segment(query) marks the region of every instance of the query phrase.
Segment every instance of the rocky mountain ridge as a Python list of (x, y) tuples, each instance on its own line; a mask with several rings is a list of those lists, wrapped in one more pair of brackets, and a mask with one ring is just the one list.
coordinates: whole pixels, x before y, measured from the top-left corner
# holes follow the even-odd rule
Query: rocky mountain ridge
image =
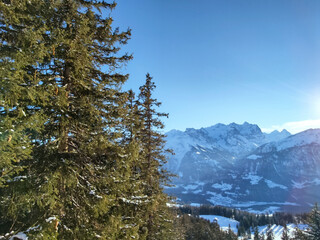
[(281, 132), (276, 131), (269, 134), (263, 133), (257, 125), (246, 123), (241, 125), (233, 123), (228, 125), (218, 124), (208, 128), (194, 129), (188, 129), (184, 132), (175, 130), (167, 133), (167, 146), (175, 151), (176, 155), (170, 157), (166, 168), (180, 176), (174, 180), (176, 187), (167, 189), (169, 193), (178, 197), (181, 202), (188, 203), (216, 204), (240, 208), (255, 211), (274, 210), (303, 211), (308, 209), (315, 202), (320, 200), (320, 154), (320, 129), (312, 129), (293, 135), (285, 130)]

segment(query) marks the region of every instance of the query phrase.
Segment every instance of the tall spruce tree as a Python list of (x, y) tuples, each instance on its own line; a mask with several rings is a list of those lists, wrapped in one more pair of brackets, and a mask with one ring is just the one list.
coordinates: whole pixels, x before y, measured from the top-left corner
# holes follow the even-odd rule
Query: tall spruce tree
[(274, 238), (273, 230), (272, 229), (270, 224), (268, 224), (266, 232), (267, 238), (265, 239), (269, 240), (273, 240)]
[(289, 240), (290, 238), (289, 237), (288, 228), (287, 230), (287, 226), (285, 223), (283, 230), (282, 237), (281, 235), (281, 240)]
[[(42, 33), (47, 30), (41, 19), (36, 13), (46, 9), (49, 6), (43, 1), (1, 1), (0, 4), (0, 153), (0, 195), (2, 204), (0, 206), (0, 232), (14, 229), (15, 225), (21, 221), (17, 215), (17, 209), (26, 206), (19, 203), (13, 188), (14, 183), (19, 181), (22, 182), (26, 176), (23, 171), (33, 158), (33, 148), (38, 142), (37, 133), (42, 130), (45, 122), (44, 111), (39, 105), (45, 103), (49, 96), (39, 76), (39, 67), (42, 63), (45, 56), (45, 52), (49, 50), (46, 45), (38, 43), (43, 37)], [(15, 190), (21, 190), (19, 187)]]
[(260, 238), (259, 231), (257, 226), (255, 226), (254, 229), (254, 240), (260, 240)]
[(297, 227), (295, 229), (293, 238), (290, 239), (295, 240), (307, 240), (308, 238), (306, 235), (306, 233)]
[(150, 75), (146, 74), (146, 83), (140, 87), (140, 92), (137, 103), (139, 107), (140, 121), (144, 124), (139, 133), (139, 137), (142, 144), (143, 158), (141, 165), (141, 175), (145, 182), (145, 186), (144, 190), (149, 202), (148, 209), (146, 213), (147, 222), (146, 227), (148, 232), (147, 239), (170, 239), (173, 233), (172, 224), (172, 219), (173, 215), (166, 205), (170, 200), (168, 196), (163, 193), (163, 186), (167, 184), (170, 176), (163, 168), (161, 168), (166, 161), (164, 146), (165, 143), (164, 136), (165, 135), (158, 131), (164, 128), (164, 126), (159, 117), (167, 117), (168, 114), (156, 112), (156, 107), (158, 107), (162, 104), (152, 97), (152, 93), (156, 87)]
[(313, 240), (320, 239), (320, 211), (317, 203), (316, 203), (311, 211), (307, 222), (309, 226), (309, 230), (306, 233), (307, 239)]
[[(0, 73), (1, 81), (0, 151), (4, 152), (1, 156), (1, 173), (0, 180), (7, 188), (1, 188), (2, 201), (0, 223), (2, 232), (28, 231), (32, 239), (122, 239), (139, 236), (141, 228), (134, 220), (134, 207), (127, 215), (128, 205), (132, 206), (132, 200), (127, 197), (132, 195), (129, 183), (132, 179), (132, 168), (139, 152), (139, 143), (133, 143), (123, 146), (123, 120), (127, 113), (126, 105), (127, 95), (121, 92), (121, 86), (127, 79), (126, 75), (119, 74), (116, 70), (132, 56), (117, 54), (121, 45), (126, 43), (130, 36), (130, 31), (122, 32), (111, 27), (112, 17), (101, 13), (110, 12), (116, 4), (103, 1), (75, 0), (25, 0), (13, 1), (5, 0), (0, 3), (1, 69)], [(149, 180), (156, 177), (148, 175)], [(154, 162), (149, 162), (150, 169)]]
[(11, 176), (15, 175), (23, 169), (20, 162), (31, 158), (32, 145), (31, 140), (32, 131), (36, 131), (40, 129), (44, 121), (41, 109), (35, 107), (37, 102), (42, 102), (48, 95), (43, 86), (39, 83), (38, 72), (35, 71), (33, 66), (37, 65), (43, 57), (46, 47), (37, 42), (45, 28), (41, 22), (34, 13), (43, 8), (45, 4), (43, 1), (35, 1), (35, 6), (28, 5), (26, 1), (1, 1), (0, 4), (0, 153), (0, 187), (6, 185)]

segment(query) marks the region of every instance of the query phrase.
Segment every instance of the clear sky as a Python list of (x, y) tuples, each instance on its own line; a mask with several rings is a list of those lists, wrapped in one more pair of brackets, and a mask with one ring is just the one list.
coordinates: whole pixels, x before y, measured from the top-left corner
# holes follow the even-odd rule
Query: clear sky
[(320, 127), (320, 0), (150, 0), (117, 0), (118, 5), (112, 14), (115, 21), (113, 26), (119, 26), (123, 31), (129, 27), (132, 29), (132, 38), (124, 49), (135, 57), (124, 70), (130, 74), (130, 79), (125, 86), (136, 91), (144, 82), (146, 73), (149, 72), (154, 78), (157, 88), (154, 94), (163, 104), (160, 110), (169, 113), (170, 118), (165, 120), (166, 130), (176, 129), (183, 130), (188, 127), (198, 128), (210, 126), (219, 123), (241, 123), (245, 121), (257, 124), (266, 131), (286, 127), (289, 131), (296, 132), (311, 127)]

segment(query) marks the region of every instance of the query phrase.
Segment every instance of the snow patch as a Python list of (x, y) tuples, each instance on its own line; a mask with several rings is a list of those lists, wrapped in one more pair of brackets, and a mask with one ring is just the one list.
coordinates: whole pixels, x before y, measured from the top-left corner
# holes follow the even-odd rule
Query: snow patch
[[(271, 205), (275, 206), (276, 205), (286, 205), (295, 206), (299, 206), (299, 204), (291, 202), (259, 202), (253, 201), (250, 201), (246, 202), (233, 204), (233, 207), (249, 207), (256, 206)], [(265, 209), (264, 212), (266, 212)]]
[(184, 189), (187, 190), (194, 190), (199, 187), (198, 186), (197, 184), (191, 184), (183, 186)]
[(28, 238), (26, 234), (22, 232), (19, 232), (19, 233), (11, 237), (9, 240), (19, 239), (20, 240), (28, 240)]
[(297, 182), (293, 180), (292, 181), (292, 187), (298, 189), (300, 189), (308, 187), (314, 185), (320, 185), (320, 179), (315, 179), (312, 181), (305, 181)]
[(263, 177), (259, 176), (249, 173), (251, 174), (246, 174), (246, 175), (241, 178), (243, 179), (247, 179), (251, 181), (249, 182), (253, 185), (255, 185), (259, 183), (262, 178)]
[(196, 207), (200, 207), (202, 205), (198, 203), (191, 203), (190, 206)]
[(196, 190), (191, 193), (195, 194), (198, 194), (202, 192), (202, 190), (198, 189), (200, 190)]
[(205, 193), (212, 196), (208, 199), (206, 200), (215, 205), (231, 206), (230, 205), (234, 202), (233, 199), (229, 198), (230, 197), (225, 197), (220, 194), (208, 191)]
[(247, 159), (256, 160), (262, 158), (262, 156), (257, 155), (253, 154), (249, 156), (248, 155)]
[(265, 179), (266, 180), (264, 180), (266, 184), (267, 184), (269, 188), (278, 188), (276, 187), (283, 189), (285, 189), (286, 191), (287, 187), (286, 186), (279, 184), (273, 182), (273, 181)]
[(54, 216), (47, 218), (45, 221), (50, 223), (55, 220), (56, 220), (58, 219)]
[(222, 183), (218, 184), (220, 183), (216, 183), (211, 186), (216, 189), (220, 189), (221, 191), (225, 191), (233, 189), (232, 188), (232, 184), (223, 183), (222, 181)]
[(228, 231), (229, 225), (230, 225), (231, 230), (236, 233), (237, 233), (237, 225), (239, 225), (239, 222), (233, 219), (228, 218), (216, 215), (199, 215), (199, 217), (203, 218), (210, 221), (211, 222), (215, 222), (215, 221), (219, 224), (220, 228), (224, 231)]

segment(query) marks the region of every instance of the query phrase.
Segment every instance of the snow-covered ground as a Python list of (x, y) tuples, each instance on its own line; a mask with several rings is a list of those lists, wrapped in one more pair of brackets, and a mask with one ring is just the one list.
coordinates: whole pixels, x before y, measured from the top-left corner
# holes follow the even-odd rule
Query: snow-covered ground
[(223, 183), (218, 184), (220, 183), (216, 183), (211, 186), (216, 189), (221, 189), (219, 190), (224, 191), (231, 190), (232, 189), (232, 185), (230, 184), (225, 183), (221, 182)]
[[(230, 224), (230, 226), (232, 231), (236, 233), (237, 233), (237, 224), (239, 224), (239, 222), (233, 219), (228, 218), (216, 215), (200, 215), (200, 217), (208, 220), (211, 222), (217, 221), (217, 222), (220, 226), (221, 229), (227, 231)], [(279, 225), (272, 225), (271, 228), (274, 234), (275, 240), (281, 240), (281, 238), (283, 231), (283, 227)], [(307, 225), (301, 224), (297, 225), (293, 224), (287, 224), (287, 228), (290, 236), (293, 237), (294, 232), (296, 227), (297, 227), (302, 230), (307, 228)], [(258, 226), (259, 234), (266, 234), (267, 229), (267, 225), (263, 226)], [(254, 232), (252, 232), (252, 240), (254, 236)]]
[(270, 180), (264, 179), (265, 183), (267, 184), (269, 188), (276, 188), (277, 187), (283, 189), (287, 189), (287, 187), (283, 185), (275, 183), (274, 182)]
[(233, 219), (228, 218), (216, 215), (200, 215), (200, 217), (210, 221), (211, 222), (217, 221), (217, 222), (220, 226), (220, 228), (227, 231), (230, 225), (231, 230), (236, 233), (237, 233), (237, 226), (239, 223), (239, 222)]
[(246, 174), (248, 175), (241, 177), (244, 179), (249, 179), (251, 184), (254, 185), (258, 184), (259, 182), (263, 177), (255, 175), (250, 173), (251, 174)]
[[(283, 231), (283, 226), (277, 225), (272, 225), (271, 228), (274, 234), (274, 240), (281, 240), (281, 238)], [(303, 230), (307, 228), (307, 225), (301, 224), (297, 225), (293, 224), (287, 224), (287, 227), (290, 238), (291, 237), (295, 236), (294, 235), (295, 228), (298, 227), (298, 228)], [(267, 225), (263, 226), (259, 226), (258, 228), (259, 230), (259, 234), (263, 234), (262, 233), (266, 235), (267, 229)], [(255, 233), (252, 233), (252, 239), (254, 235), (253, 234)]]
[[(28, 238), (26, 234), (22, 232), (20, 232), (11, 237), (10, 238), (9, 240), (17, 239), (22, 240), (28, 240)], [(8, 238), (10, 234), (9, 233), (4, 236), (0, 236), (0, 239), (8, 239)]]

